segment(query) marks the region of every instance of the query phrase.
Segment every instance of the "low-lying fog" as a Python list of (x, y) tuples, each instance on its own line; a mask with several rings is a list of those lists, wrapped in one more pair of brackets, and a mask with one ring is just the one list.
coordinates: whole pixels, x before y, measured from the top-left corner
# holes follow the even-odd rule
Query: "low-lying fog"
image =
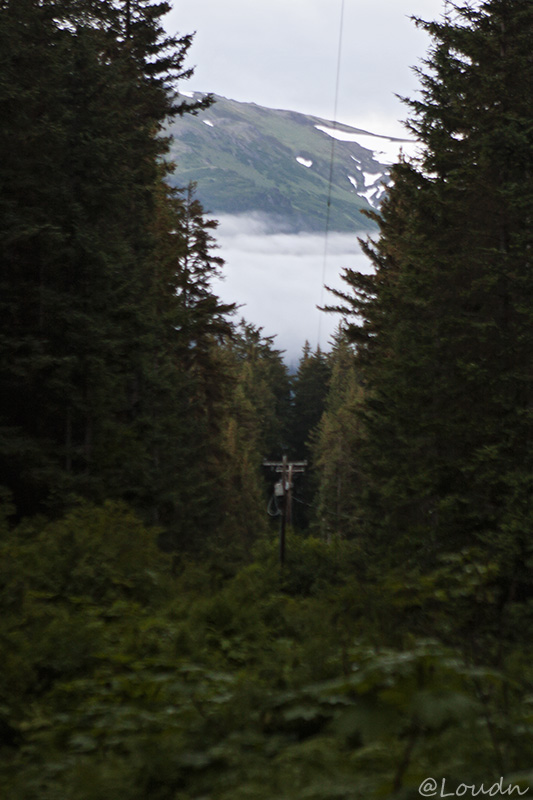
[(275, 232), (266, 219), (256, 216), (220, 216), (216, 235), (220, 250), (216, 253), (225, 259), (224, 280), (215, 282), (214, 287), (222, 300), (242, 305), (237, 314), (248, 321), (262, 327), (264, 336), (276, 335), (275, 344), (278, 349), (285, 351), (285, 360), (290, 365), (297, 363), (306, 339), (314, 350), (319, 343), (321, 349), (328, 350), (331, 338), (340, 321), (340, 315), (320, 312), (317, 306), (335, 302), (335, 298), (323, 288), (324, 284), (341, 290), (347, 287), (339, 276), (345, 267), (368, 273), (373, 271), (369, 260), (361, 251), (356, 234), (329, 232), (326, 251), (326, 235), (303, 233), (296, 234)]

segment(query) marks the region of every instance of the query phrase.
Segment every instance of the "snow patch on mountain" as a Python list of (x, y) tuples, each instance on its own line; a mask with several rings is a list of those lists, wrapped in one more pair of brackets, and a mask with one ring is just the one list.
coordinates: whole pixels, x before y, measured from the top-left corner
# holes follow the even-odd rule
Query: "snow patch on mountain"
[(363, 172), (364, 180), (365, 187), (373, 186), (379, 178), (383, 178), (383, 172), (371, 173)]
[(350, 182), (354, 188), (358, 191), (358, 186), (356, 178), (353, 176), (348, 174), (347, 177)]
[[(359, 180), (353, 175), (347, 173), (347, 178), (357, 193), (359, 197), (365, 198), (373, 208), (378, 208), (382, 197), (391, 182), (387, 178), (387, 174), (382, 172), (370, 173), (359, 169)], [(364, 183), (364, 190), (360, 190), (361, 182), (361, 175)]]
[(400, 151), (407, 155), (414, 155), (418, 144), (416, 141), (391, 138), (369, 133), (349, 132), (316, 124), (316, 129), (340, 141), (351, 142), (358, 144), (365, 149), (372, 151), (376, 160), (385, 165), (391, 165), (399, 161)]
[(381, 183), (371, 187), (364, 192), (360, 192), (358, 196), (366, 198), (370, 205), (374, 208), (379, 208), (382, 197), (388, 187), (385, 184)]

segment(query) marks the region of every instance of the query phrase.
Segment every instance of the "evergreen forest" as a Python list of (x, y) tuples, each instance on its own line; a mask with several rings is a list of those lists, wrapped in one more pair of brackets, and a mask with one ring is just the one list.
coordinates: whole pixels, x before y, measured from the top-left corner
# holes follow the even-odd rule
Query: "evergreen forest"
[(225, 270), (216, 242), (216, 225), (198, 201), (194, 185), (173, 188), (168, 123), (210, 107), (212, 95), (184, 100), (179, 88), (193, 75), (187, 59), (193, 35), (169, 35), (162, 24), (170, 4), (157, 0), (0, 0), (0, 797), (12, 800), (403, 800), (422, 797), (526, 796), (533, 791), (533, 117), (533, 5), (530, 0), (467, 0), (451, 3), (439, 21), (413, 20), (432, 38), (415, 99), (405, 98), (409, 128), (420, 143), (419, 154), (392, 167), (393, 182), (379, 211), (369, 213), (379, 232), (360, 243), (375, 268), (368, 276), (347, 268), (325, 311), (340, 317), (329, 352), (304, 344), (296, 373), (291, 374), (274, 339), (218, 297), (212, 281)]

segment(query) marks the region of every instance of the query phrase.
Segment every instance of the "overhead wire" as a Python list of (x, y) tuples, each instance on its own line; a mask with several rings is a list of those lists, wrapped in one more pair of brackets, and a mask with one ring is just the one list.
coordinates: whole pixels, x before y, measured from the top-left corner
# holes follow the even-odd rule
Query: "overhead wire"
[[(328, 187), (324, 244), (320, 302), (320, 307), (324, 306), (323, 305), (327, 266), (329, 230), (330, 226), (332, 191), (335, 154), (336, 138), (333, 134), (331, 138), (331, 146)], [(344, 21), (344, 14), (345, 0), (341, 0), (339, 32), (337, 54), (336, 79), (335, 84), (333, 126), (333, 131), (336, 132), (338, 121), (338, 103), (341, 68)], [(320, 313), (318, 323), (317, 347), (320, 347), (321, 337), (321, 327), (322, 315)]]

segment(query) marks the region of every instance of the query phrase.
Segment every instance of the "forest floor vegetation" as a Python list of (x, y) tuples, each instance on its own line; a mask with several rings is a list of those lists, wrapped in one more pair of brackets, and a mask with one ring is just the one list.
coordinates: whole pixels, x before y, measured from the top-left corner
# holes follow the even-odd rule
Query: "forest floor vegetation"
[(110, 502), (99, 508), (83, 503), (55, 522), (42, 517), (3, 527), (1, 636), (3, 657), (0, 684), (1, 796), (15, 800), (92, 800), (119, 797), (123, 800), (245, 800), (321, 800), (419, 796), (418, 788), (429, 775), (446, 782), (447, 792), (464, 785), (515, 785), (525, 792), (533, 780), (530, 764), (533, 729), (531, 646), (523, 639), (532, 614), (528, 603), (498, 608), (497, 572), (475, 552), (458, 553), (431, 574), (377, 574), (354, 541), (326, 542), (289, 530), (286, 566), (278, 567), (275, 529), (256, 544), (253, 559), (237, 563), (221, 556), (183, 558), (179, 563), (156, 548), (157, 530), (146, 528), (124, 504)]

